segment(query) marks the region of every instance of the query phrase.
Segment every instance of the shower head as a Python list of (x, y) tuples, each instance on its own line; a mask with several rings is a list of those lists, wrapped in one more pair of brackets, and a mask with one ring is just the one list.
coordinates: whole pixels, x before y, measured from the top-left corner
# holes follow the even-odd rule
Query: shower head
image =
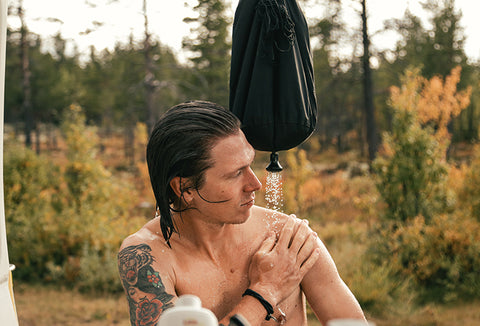
[(278, 160), (278, 154), (274, 152), (273, 151), (270, 155), (270, 162), (266, 169), (269, 172), (279, 172), (283, 170), (283, 168), (280, 164)]

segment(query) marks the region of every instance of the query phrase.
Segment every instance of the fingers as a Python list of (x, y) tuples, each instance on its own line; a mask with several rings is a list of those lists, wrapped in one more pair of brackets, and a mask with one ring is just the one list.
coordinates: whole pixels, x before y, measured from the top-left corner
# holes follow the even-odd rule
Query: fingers
[(263, 255), (268, 253), (272, 250), (275, 245), (276, 240), (276, 236), (274, 232), (270, 232), (267, 236), (267, 237), (262, 244), (257, 252), (260, 253), (264, 254)]
[(290, 247), (290, 248), (293, 252), (298, 253), (299, 251), (310, 236), (314, 233), (308, 226), (308, 220), (299, 220), (298, 219), (296, 232), (291, 242)]
[(256, 286), (269, 294), (269, 298), (275, 302), (280, 302), (288, 297), (318, 260), (321, 254), (320, 247), (316, 233), (311, 230), (306, 221), (303, 221), (293, 216), (288, 216), (277, 239), (276, 233), (272, 231), (263, 242), (258, 250), (252, 258), (249, 268), (249, 278), (251, 286)]
[(294, 233), (296, 221), (297, 220), (296, 218), (292, 218), (292, 216), (289, 216), (283, 227), (281, 232), (277, 243), (277, 247), (282, 248), (289, 248), (292, 237)]
[(314, 265), (319, 256), (318, 236), (308, 225), (308, 220), (301, 220), (291, 215), (285, 223), (276, 246), (280, 249), (286, 249), (289, 254), (295, 256), (296, 262), (296, 266), (306, 272)]
[(320, 256), (320, 252), (321, 252), (320, 248), (316, 248), (316, 249), (312, 251), (309, 257), (305, 260), (301, 266), (299, 271), (302, 278), (305, 276), (308, 271), (312, 268), (319, 258)]
[(284, 224), (278, 240), (275, 244), (275, 238), (269, 237), (262, 245), (258, 252), (270, 252), (273, 250), (282, 255), (289, 255), (298, 268), (305, 266), (312, 266), (318, 256), (314, 252), (319, 246), (317, 242), (318, 238), (317, 234), (308, 225), (308, 220), (300, 220), (294, 215), (290, 215)]
[(301, 266), (305, 264), (305, 263), (311, 256), (314, 251), (319, 247), (317, 234), (315, 232), (311, 231), (300, 249), (297, 255), (297, 265)]

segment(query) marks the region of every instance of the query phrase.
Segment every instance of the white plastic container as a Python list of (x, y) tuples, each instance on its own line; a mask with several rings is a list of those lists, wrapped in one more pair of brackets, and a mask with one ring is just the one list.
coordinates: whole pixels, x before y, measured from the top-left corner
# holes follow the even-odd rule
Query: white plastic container
[(327, 324), (327, 326), (375, 326), (375, 323), (371, 322), (366, 322), (362, 320), (352, 319), (337, 319), (333, 320), (330, 320)]
[(182, 295), (176, 300), (175, 306), (165, 311), (161, 316), (157, 325), (160, 326), (218, 326), (218, 321), (213, 312), (201, 306), (201, 301), (197, 296), (191, 295)]

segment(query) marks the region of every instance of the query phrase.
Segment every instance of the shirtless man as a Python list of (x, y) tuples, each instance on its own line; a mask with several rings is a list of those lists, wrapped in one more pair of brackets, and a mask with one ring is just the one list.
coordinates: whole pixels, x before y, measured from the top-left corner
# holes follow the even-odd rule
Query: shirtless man
[(203, 306), (213, 311), (221, 325), (230, 325), (232, 315), (242, 316), (253, 326), (279, 325), (307, 326), (306, 299), (321, 323), (325, 325), (330, 319), (343, 318), (365, 319), (359, 304), (340, 277), (333, 261), (325, 247), (305, 221), (259, 207), (254, 205), (255, 192), (261, 188), (261, 184), (250, 167), (254, 159), (255, 152), (240, 129), (240, 123), (232, 113), (212, 103), (195, 101), (178, 105), (169, 110), (156, 124), (147, 147), (147, 160), (152, 186), (157, 203), (157, 216), (138, 231), (124, 240), (118, 256), (119, 273), (129, 301), (131, 325), (156, 325), (162, 311), (172, 306), (179, 295), (192, 294), (200, 298)]

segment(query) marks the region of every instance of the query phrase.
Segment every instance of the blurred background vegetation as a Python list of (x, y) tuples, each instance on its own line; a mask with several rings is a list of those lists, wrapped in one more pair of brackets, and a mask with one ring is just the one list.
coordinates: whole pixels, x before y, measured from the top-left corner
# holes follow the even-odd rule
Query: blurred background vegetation
[[(341, 274), (371, 318), (381, 325), (477, 325), (480, 320), (480, 149), (478, 144), (480, 119), (480, 65), (464, 54), (460, 14), (453, 0), (426, 1), (425, 6), (432, 14), (431, 29), (423, 26), (420, 19), (407, 11), (402, 19), (388, 21), (384, 27), (395, 31), (401, 36), (394, 50), (379, 53), (369, 42), (368, 30), (348, 30), (339, 18), (341, 1), (331, 0), (324, 16), (312, 21), (310, 26), (319, 112), (318, 126), (312, 137), (298, 148), (279, 154), (283, 166), (284, 211), (308, 219), (332, 253)], [(14, 276), (19, 320), (27, 325), (78, 324), (129, 324), (126, 302), (119, 303), (121, 288), (116, 269), (116, 254), (121, 241), (154, 216), (154, 201), (151, 193), (143, 150), (153, 123), (167, 108), (184, 100), (205, 99), (227, 106), (230, 51), (229, 29), (232, 21), (226, 14), (224, 0), (199, 0), (195, 11), (198, 17), (184, 19), (195, 26), (190, 38), (185, 39), (183, 48), (192, 55), (187, 62), (181, 64), (172, 51), (146, 29), (145, 39), (117, 45), (114, 50), (98, 52), (93, 48), (88, 60), (82, 61), (79, 54), (67, 55), (64, 41), (59, 34), (49, 52), (41, 51), (43, 39), (24, 24), (17, 30), (8, 29), (5, 110), (4, 161), (5, 209), (10, 261), (17, 266)], [(62, 314), (71, 314), (74, 309), (84, 309), (83, 314), (72, 314), (77, 323), (46, 311), (60, 308), (31, 302), (63, 296), (66, 291), (76, 298), (74, 308), (62, 310)], [(334, 46), (346, 40), (365, 50), (340, 57)], [(254, 167), (259, 177), (264, 179), (268, 153), (258, 153)], [(105, 298), (105, 307), (97, 300), (94, 308), (87, 303), (94, 298)], [(11, 13), (21, 16), (22, 11), (12, 7)], [(373, 59), (377, 65), (364, 65)], [(262, 205), (262, 193), (257, 197)]]

